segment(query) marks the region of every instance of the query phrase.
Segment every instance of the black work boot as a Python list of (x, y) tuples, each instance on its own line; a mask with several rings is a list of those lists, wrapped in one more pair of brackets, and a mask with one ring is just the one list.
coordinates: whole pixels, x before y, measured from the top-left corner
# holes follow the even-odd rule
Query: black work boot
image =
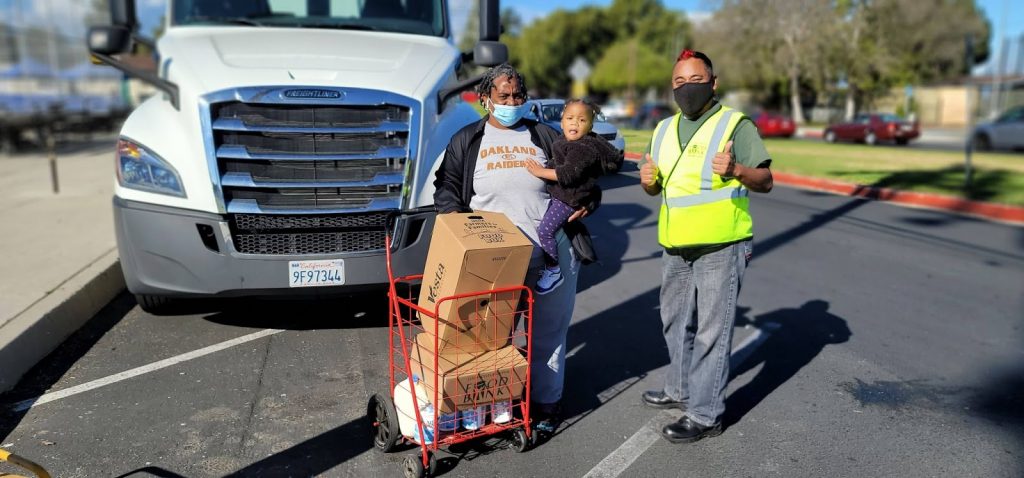
[(692, 421), (687, 415), (676, 422), (666, 425), (662, 430), (662, 435), (669, 441), (673, 443), (692, 443), (706, 437), (712, 437), (720, 435), (722, 431), (721, 423), (710, 426), (702, 426)]
[(679, 409), (685, 411), (686, 407), (683, 402), (674, 400), (662, 391), (647, 391), (642, 394), (642, 401), (645, 405), (653, 408), (662, 409), (678, 408)]

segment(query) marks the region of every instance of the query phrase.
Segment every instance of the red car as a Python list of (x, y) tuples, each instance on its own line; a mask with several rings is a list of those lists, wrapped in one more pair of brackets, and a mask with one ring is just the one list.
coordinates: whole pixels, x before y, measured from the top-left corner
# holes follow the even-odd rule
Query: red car
[(882, 141), (893, 141), (899, 145), (906, 145), (911, 140), (916, 138), (921, 134), (917, 122), (910, 122), (892, 114), (860, 114), (852, 122), (838, 123), (828, 126), (824, 131), (823, 136), (826, 141), (831, 143), (840, 140), (864, 142), (870, 146)]
[(796, 126), (794, 121), (789, 117), (773, 113), (762, 112), (751, 116), (759, 132), (762, 137), (781, 137), (788, 138), (793, 136), (796, 131)]

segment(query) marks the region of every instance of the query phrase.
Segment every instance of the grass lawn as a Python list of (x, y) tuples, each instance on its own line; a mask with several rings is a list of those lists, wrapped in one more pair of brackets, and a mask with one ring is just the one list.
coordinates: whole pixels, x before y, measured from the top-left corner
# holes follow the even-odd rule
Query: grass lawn
[[(963, 191), (963, 173), (964, 153), (960, 151), (940, 151), (891, 146), (869, 146), (857, 144), (830, 144), (812, 140), (766, 139), (765, 144), (773, 159), (772, 169), (776, 171), (904, 190), (938, 193), (978, 200), (1024, 206), (1024, 154), (975, 153), (972, 158), (974, 169), (974, 185), (969, 191)], [(623, 130), (629, 152), (643, 153), (650, 141), (652, 131), (634, 130)]]

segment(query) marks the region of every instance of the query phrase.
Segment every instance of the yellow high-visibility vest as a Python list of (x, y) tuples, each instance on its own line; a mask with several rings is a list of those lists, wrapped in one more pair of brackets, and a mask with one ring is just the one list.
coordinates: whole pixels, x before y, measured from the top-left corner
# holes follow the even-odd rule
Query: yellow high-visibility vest
[(712, 172), (712, 161), (716, 152), (724, 151), (726, 144), (744, 115), (723, 105), (720, 110), (707, 119), (685, 145), (678, 139), (680, 113), (660, 122), (655, 130), (652, 147), (653, 159), (659, 170), (659, 180), (662, 186), (662, 202), (659, 218), (659, 243), (666, 248), (674, 248), (729, 243), (752, 237), (752, 219), (749, 212), (749, 191), (736, 178), (726, 179)]

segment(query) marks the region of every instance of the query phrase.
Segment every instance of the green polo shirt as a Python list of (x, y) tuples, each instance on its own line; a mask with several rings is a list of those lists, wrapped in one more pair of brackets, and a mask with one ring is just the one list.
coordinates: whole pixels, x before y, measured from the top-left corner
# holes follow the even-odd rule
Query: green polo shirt
[[(770, 167), (771, 159), (758, 132), (755, 124), (748, 118), (743, 118), (733, 132), (733, 136), (730, 138), (733, 142), (732, 150), (737, 162), (748, 167)], [(719, 111), (722, 106), (716, 102), (708, 111), (695, 120), (687, 119), (684, 115), (679, 119), (678, 138), (684, 147), (704, 122), (711, 116)], [(650, 155), (652, 144), (648, 143), (646, 151)], [(672, 140), (669, 135), (663, 140)]]

